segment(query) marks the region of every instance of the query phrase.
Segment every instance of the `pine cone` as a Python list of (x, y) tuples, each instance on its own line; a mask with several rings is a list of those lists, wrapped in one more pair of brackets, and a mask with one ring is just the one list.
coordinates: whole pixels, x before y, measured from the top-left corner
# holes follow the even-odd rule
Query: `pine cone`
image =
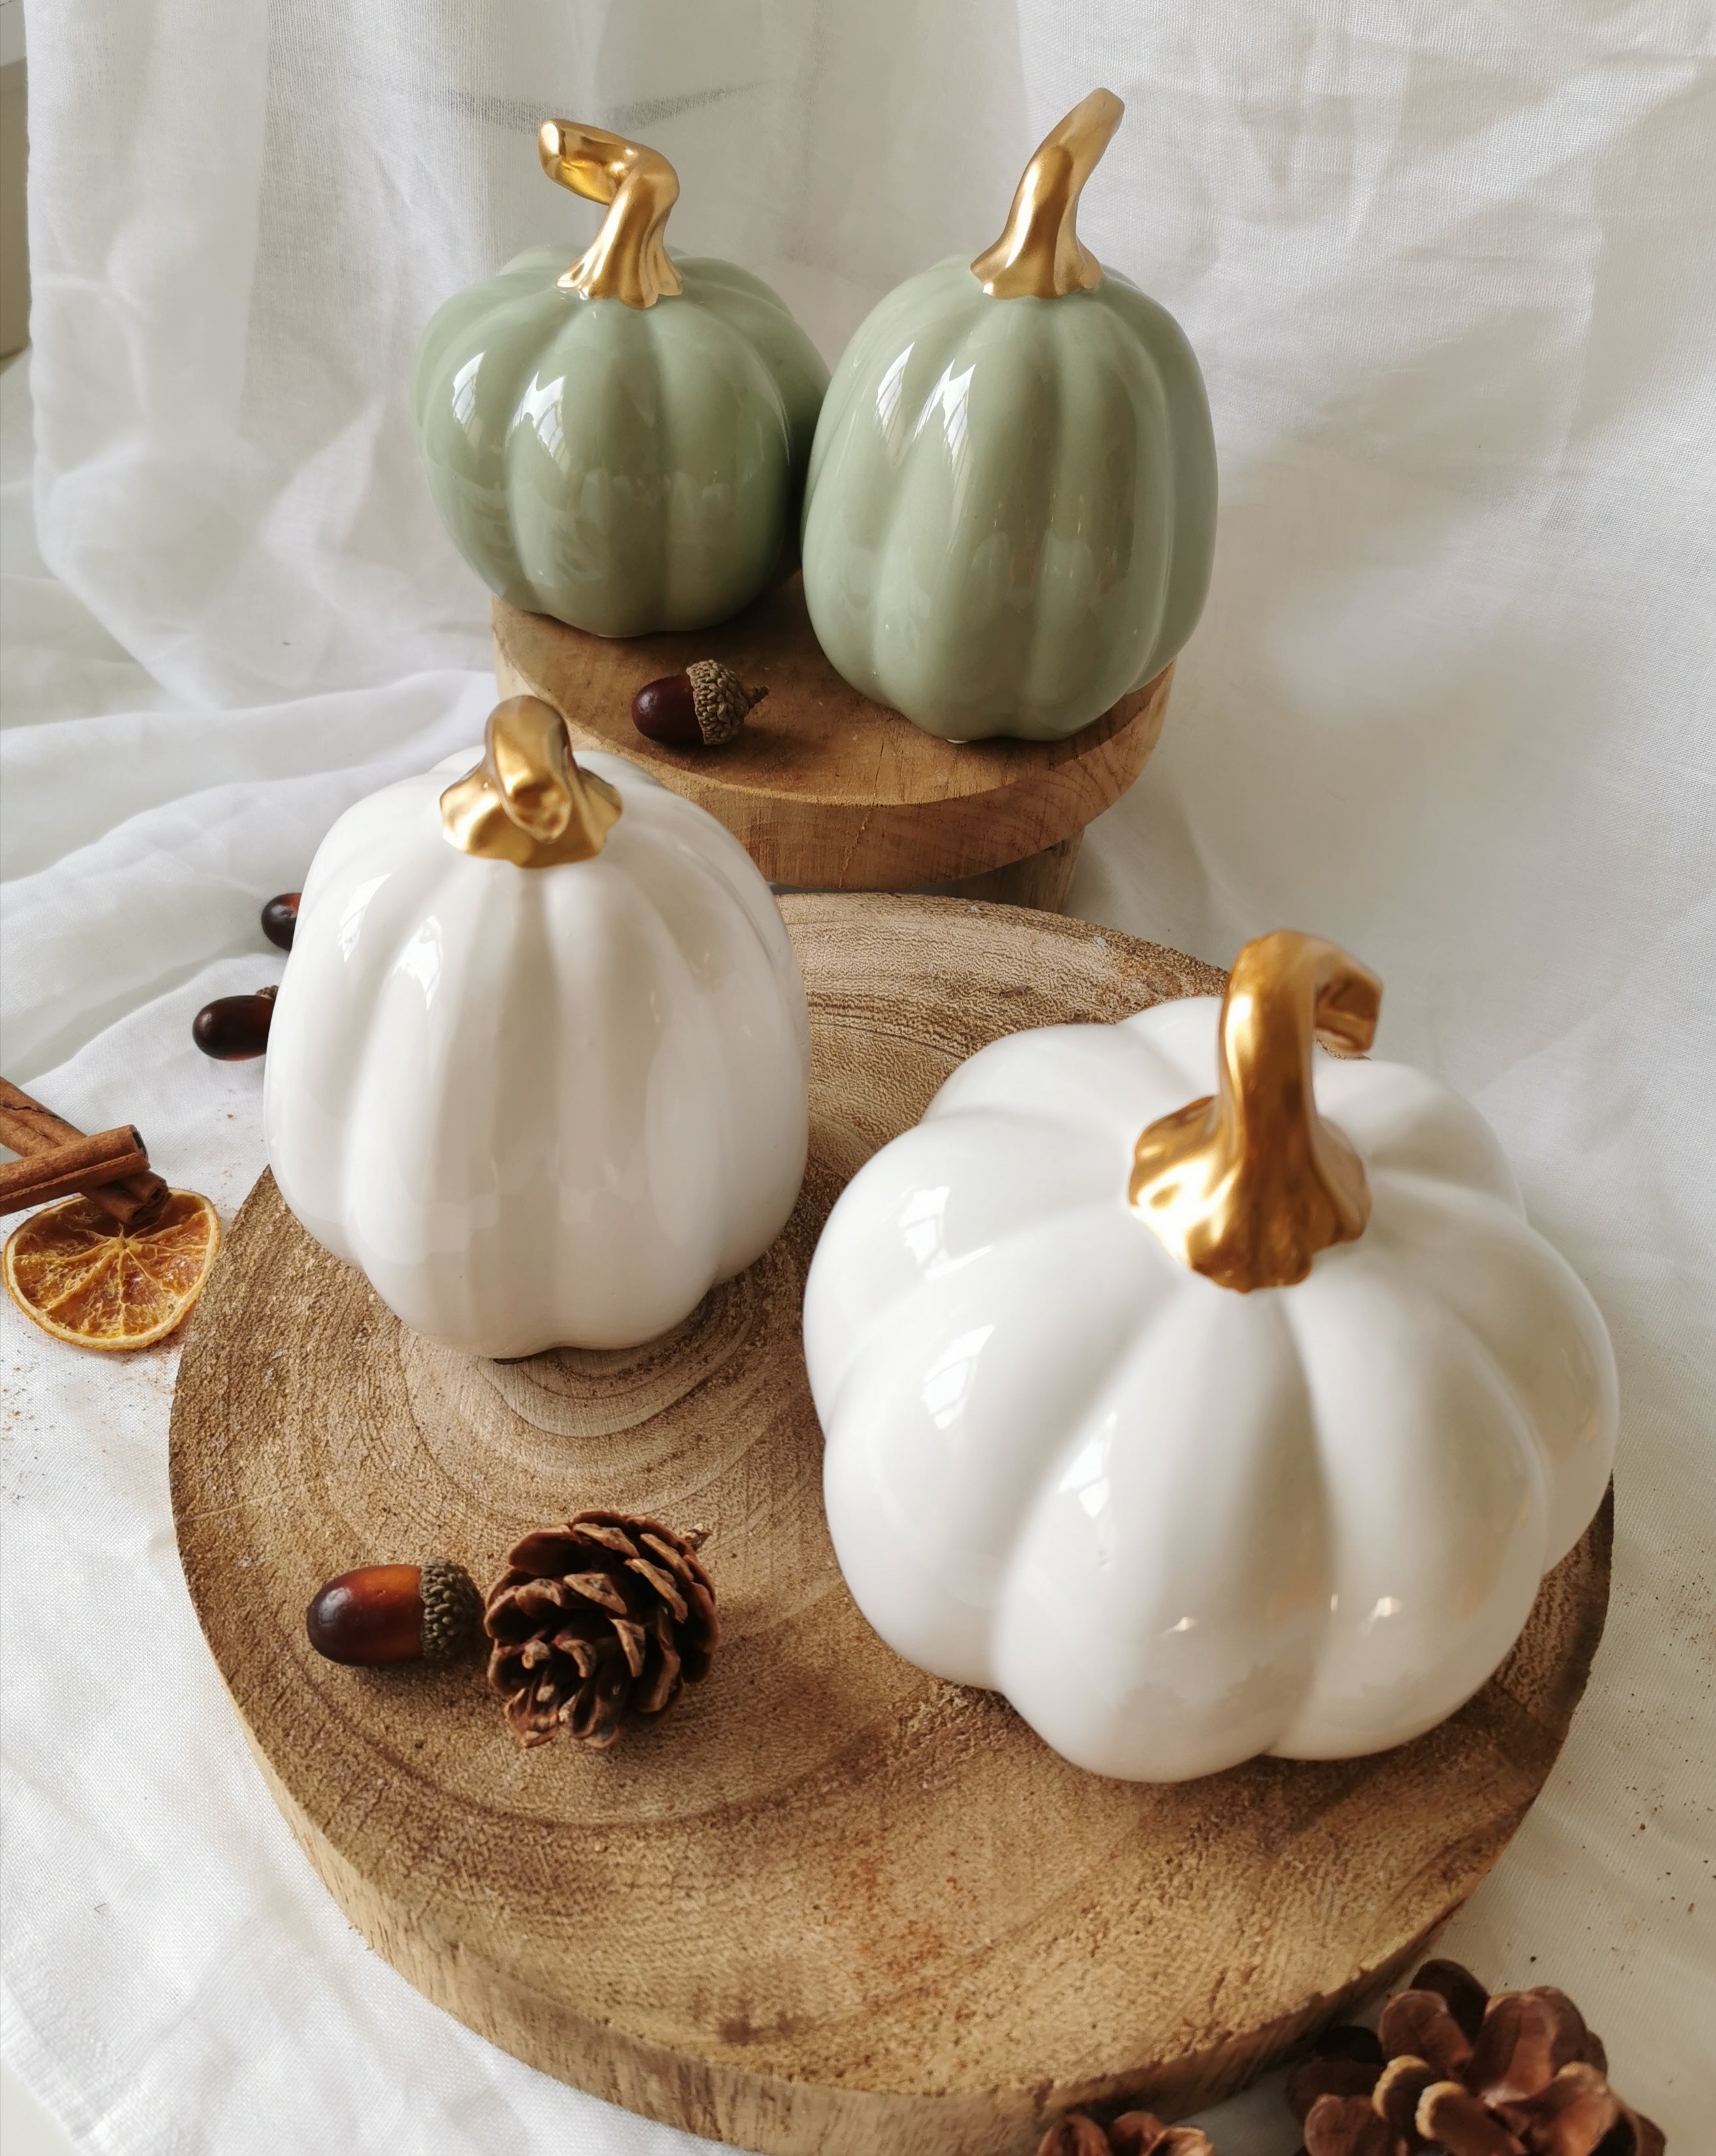
[(1452, 2156), (1662, 2156), (1666, 2140), (1659, 2128), (1626, 2105), (1608, 2086), (1605, 2050), (1569, 1997), (1552, 1987), (1491, 1995), (1462, 1964), (1438, 1959), (1421, 1967), (1409, 1989), (1389, 1999), (1376, 2032), (1344, 2025), (1328, 2030), (1287, 2083), (1287, 2099), (1304, 2127), (1307, 2156), (1413, 2156), (1432, 2148)]
[(1039, 2148), (1036, 2156), (1215, 2156), (1212, 2143), (1200, 2128), (1165, 2125), (1151, 2113), (1132, 2111), (1116, 2119), (1106, 2129), (1081, 2112), (1067, 2114), (1051, 2126)]
[(613, 1747), (627, 1723), (655, 1719), (669, 1707), (686, 1681), (698, 1681), (706, 1674), (718, 1635), (713, 1588), (694, 1553), (696, 1543), (653, 1520), (604, 1511), (585, 1511), (560, 1526), (541, 1528), (524, 1537), (508, 1553), (506, 1571), (488, 1594), (483, 1625), (493, 1645), (488, 1671), (490, 1686), (504, 1698), (508, 1726), (521, 1748), (547, 1743), (565, 1726), (576, 1741), (600, 1750)]

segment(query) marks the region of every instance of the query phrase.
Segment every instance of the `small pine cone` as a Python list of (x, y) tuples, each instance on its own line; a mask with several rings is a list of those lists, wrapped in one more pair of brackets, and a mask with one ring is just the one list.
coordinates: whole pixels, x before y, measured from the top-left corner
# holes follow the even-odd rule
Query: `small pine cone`
[(1306, 2156), (1405, 2156), (1417, 2143), (1403, 2139), (1375, 2110), (1371, 2101), (1363, 2096), (1327, 2093), (1317, 2097), (1303, 2123)]
[(738, 735), (753, 706), (767, 694), (766, 690), (749, 690), (730, 670), (718, 661), (706, 660), (691, 663), (685, 670), (691, 688), (693, 707), (699, 731), (706, 747), (721, 747)]
[(549, 1741), (564, 1726), (576, 1741), (599, 1750), (616, 1743), (626, 1723), (655, 1719), (673, 1702), (685, 1681), (698, 1681), (706, 1674), (718, 1636), (713, 1587), (695, 1554), (695, 1543), (650, 1519), (603, 1511), (585, 1511), (561, 1525), (539, 1529), (523, 1537), (508, 1553), (506, 1571), (488, 1594), (483, 1624), (492, 1643), (488, 1682), (505, 1701), (506, 1719), (516, 1741), (525, 1748)]
[(1433, 2147), (1451, 2156), (1662, 2156), (1662, 2131), (1626, 2104), (1608, 2086), (1603, 2046), (1566, 1994), (1552, 1987), (1492, 1995), (1459, 1964), (1433, 1960), (1420, 1969), (1410, 1987), (1387, 2001), (1376, 2035), (1350, 2026), (1324, 2031), (1312, 2057), (1287, 2082), (1287, 2099), (1303, 2124), (1308, 2156), (1413, 2156)]
[(1050, 2128), (1039, 2148), (1036, 2156), (1215, 2156), (1212, 2143), (1200, 2128), (1165, 2125), (1153, 2114), (1129, 2111), (1105, 2128), (1082, 2112), (1069, 2112)]

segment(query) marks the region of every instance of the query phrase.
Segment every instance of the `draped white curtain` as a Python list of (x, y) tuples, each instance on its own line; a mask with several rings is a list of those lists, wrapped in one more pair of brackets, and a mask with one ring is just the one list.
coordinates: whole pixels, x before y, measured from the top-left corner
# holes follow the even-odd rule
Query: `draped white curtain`
[[(592, 118), (658, 143), (682, 174), (676, 243), (735, 257), (778, 284), (832, 357), (870, 303), (914, 268), (994, 236), (1023, 157), (1051, 121), (1099, 81), (1128, 100), (1128, 121), (1087, 194), (1084, 236), (1180, 316), (1206, 369), (1224, 489), (1215, 586), (1150, 769), (1087, 842), (1074, 908), (1215, 960), (1283, 922), (1335, 936), (1384, 976), (1383, 1051), (1426, 1064), (1478, 1099), (1516, 1161), (1534, 1216), (1585, 1274), (1615, 1331), (1625, 1395), (1615, 1603), (1588, 1698), (1548, 1794), (1448, 1941), (1494, 1983), (1561, 1982), (1608, 2036), (1618, 2083), (1694, 2148), (1716, 2103), (1716, 1887), (1710, 1881), (1716, 1455), (1716, 18), (1679, 0), (1504, 0), (1482, 8), (1364, 0), (30, 0), (33, 357), (6, 377), (3, 1067), (90, 1126), (134, 1117), (176, 1173), (231, 1206), (262, 1167), (254, 1071), (202, 1065), (187, 1022), (208, 994), (269, 977), (253, 923), (348, 800), (475, 737), (486, 706), (486, 598), (438, 529), (416, 470), (406, 393), (414, 340), (438, 301), (534, 239), (587, 236), (594, 216), (541, 177), (532, 138), (545, 114)], [(177, 1577), (164, 1489), (171, 1350), (92, 1368), (4, 1313), (15, 1427), (6, 1467), (7, 2044), (89, 2148), (115, 2152), (679, 2152), (692, 2145), (534, 2076), (436, 2014), (354, 1940), (290, 1845), (237, 1739)], [(1233, 2156), (1292, 2148), (1292, 2126), (1256, 2106), (1227, 2127)]]
[(417, 473), (407, 389), (417, 337), (438, 303), (532, 241), (563, 235), (575, 254), (598, 216), (543, 177), (533, 145), (541, 117), (563, 111), (650, 137), (676, 162), (683, 187), (670, 236), (683, 250), (724, 252), (773, 279), (832, 352), (888, 285), (999, 217), (1026, 145), (1015, 21), (991, 0), (956, 0), (927, 9), (824, 0), (62, 0), (31, 17), (39, 511), (48, 558), (139, 658), (182, 696), (220, 705), (387, 681), (433, 664), (483, 662), (482, 595), (435, 523)]

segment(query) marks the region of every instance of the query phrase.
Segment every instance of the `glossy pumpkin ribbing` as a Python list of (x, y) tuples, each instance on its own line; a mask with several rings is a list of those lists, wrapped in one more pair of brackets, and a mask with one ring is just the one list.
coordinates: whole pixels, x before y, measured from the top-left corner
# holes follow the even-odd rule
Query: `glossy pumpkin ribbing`
[(368, 798), (337, 822), (311, 865), (270, 1039), (264, 1110), (270, 1163), (289, 1206), (318, 1241), (363, 1272), (392, 1310), (421, 1333), (471, 1353), (514, 1358), (557, 1346), (631, 1347), (665, 1332), (766, 1248), (793, 1209), (807, 1145), (807, 1023), (799, 972), (773, 899), (742, 847), (710, 817), (615, 757), (582, 758), (578, 782), (619, 806), (594, 855), (530, 865), (461, 848), (455, 807), (474, 778), (507, 760), (501, 706), (477, 774), (467, 755)]
[(830, 386), (812, 456), (803, 530), (804, 587), (813, 625), (828, 659), (853, 686), (945, 738), (1058, 738), (1078, 731), (1165, 667), (1192, 633), (1207, 590), (1215, 539), (1215, 469), (1209, 413), (1195, 357), (1171, 316), (1112, 270), (1097, 289), (1049, 300), (991, 298), (961, 257), (909, 280), (883, 301), (855, 335)]
[(702, 258), (676, 260), (682, 289), (642, 307), (561, 287), (566, 250), (551, 246), (527, 250), (491, 281), (455, 295), (431, 321), (417, 361), (414, 400), (424, 463), (434, 502), (460, 552), (493, 590), (512, 603), (607, 637), (703, 628), (735, 614), (764, 587), (789, 536), (827, 372), (814, 347), (769, 286), (731, 264)]
[(1362, 1163), (1370, 1209), (1361, 1235), (1319, 1250), (1298, 1284), (1238, 1293), (1174, 1255), (1131, 1203), (1128, 1182), (1141, 1125), (1179, 1114), (1210, 1091), (1222, 1005), (1196, 998), (1123, 1022), (1025, 1032), (981, 1050), (943, 1086), (922, 1121), (860, 1171), (830, 1217), (806, 1289), (805, 1359), (825, 1433), (827, 1517), (844, 1576), (870, 1623), (907, 1659), (947, 1680), (998, 1688), (1051, 1745), (1081, 1767), (1125, 1779), (1179, 1781), (1251, 1758), (1339, 1758), (1404, 1743), (1451, 1714), (1486, 1681), (1517, 1638), (1544, 1574), (1578, 1540), (1601, 1500), (1613, 1458), (1617, 1414), (1615, 1363), (1600, 1316), (1566, 1263), (1528, 1225), (1508, 1166), (1477, 1112), (1425, 1075), (1392, 1063), (1316, 1059), (1315, 1106)]

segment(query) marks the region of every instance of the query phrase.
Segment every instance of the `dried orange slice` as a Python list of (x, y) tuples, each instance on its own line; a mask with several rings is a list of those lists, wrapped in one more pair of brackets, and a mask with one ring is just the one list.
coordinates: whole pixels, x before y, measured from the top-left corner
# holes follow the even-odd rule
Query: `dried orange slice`
[(25, 1314), (54, 1337), (76, 1345), (104, 1350), (134, 1349), (160, 1340), (181, 1323), (201, 1293), (219, 1246), (219, 1218), (209, 1201), (196, 1193), (174, 1190), (157, 1220), (142, 1230), (119, 1227), (93, 1200), (78, 1196), (47, 1207), (30, 1216), (13, 1233), (3, 1250), (5, 1288)]

